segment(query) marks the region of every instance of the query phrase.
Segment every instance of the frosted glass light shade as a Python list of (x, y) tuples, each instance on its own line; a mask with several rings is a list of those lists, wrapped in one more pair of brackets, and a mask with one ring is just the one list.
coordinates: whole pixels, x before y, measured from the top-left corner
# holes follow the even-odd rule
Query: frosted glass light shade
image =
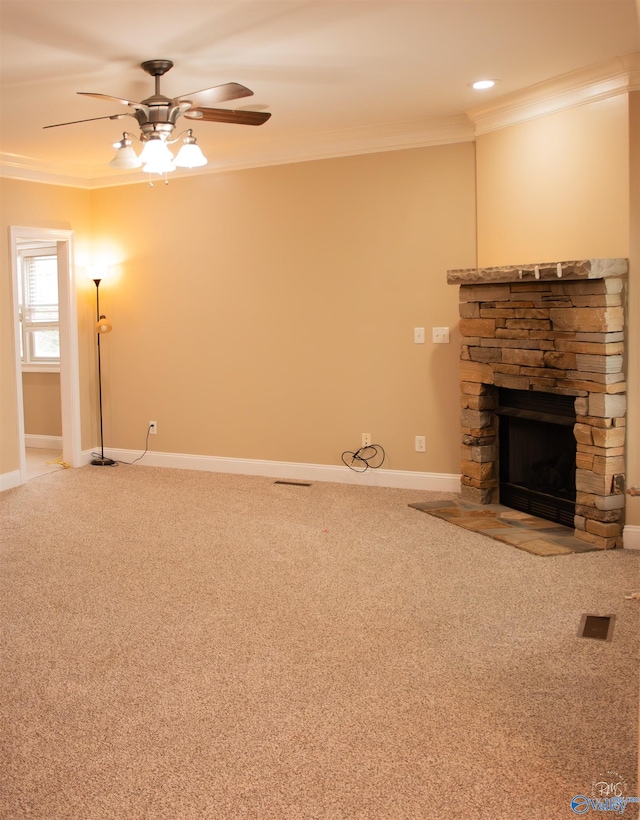
[(139, 158), (142, 164), (149, 163), (172, 163), (173, 156), (163, 139), (156, 138), (147, 140), (144, 144), (144, 146)]
[(185, 142), (180, 149), (174, 161), (176, 166), (188, 168), (200, 167), (207, 164), (207, 160), (198, 145), (194, 142)]
[(176, 167), (172, 160), (153, 160), (145, 164), (142, 168), (143, 172), (162, 174), (169, 172), (174, 171)]
[(113, 158), (109, 164), (111, 167), (119, 169), (131, 169), (139, 167), (143, 164), (130, 144), (118, 148)]

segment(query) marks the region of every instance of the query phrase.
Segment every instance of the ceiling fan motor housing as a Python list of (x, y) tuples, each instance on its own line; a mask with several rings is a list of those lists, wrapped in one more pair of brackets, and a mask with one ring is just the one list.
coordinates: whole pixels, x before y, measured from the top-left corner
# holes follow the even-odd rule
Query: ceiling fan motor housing
[(166, 59), (153, 59), (141, 63), (141, 68), (155, 78), (155, 94), (142, 101), (143, 109), (137, 109), (134, 115), (137, 120), (141, 130), (143, 140), (148, 139), (156, 134), (165, 139), (173, 132), (177, 120), (182, 113), (191, 106), (191, 102), (187, 101), (176, 102), (160, 94), (160, 78), (173, 67), (173, 61)]
[(154, 133), (159, 134), (165, 138), (173, 132), (177, 120), (184, 110), (185, 106), (177, 105), (169, 101), (162, 103), (149, 103), (145, 100), (146, 108), (142, 110), (136, 110), (134, 115), (139, 125), (143, 138), (147, 139)]

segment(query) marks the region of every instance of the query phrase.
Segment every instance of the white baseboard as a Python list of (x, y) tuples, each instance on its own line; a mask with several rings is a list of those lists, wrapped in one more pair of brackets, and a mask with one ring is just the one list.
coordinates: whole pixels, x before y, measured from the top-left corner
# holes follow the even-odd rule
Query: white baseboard
[(62, 436), (51, 436), (45, 435), (25, 434), (25, 446), (33, 448), (44, 449), (62, 450), (63, 444)]
[[(446, 474), (377, 469), (370, 469), (363, 473), (358, 473), (344, 466), (218, 457), (171, 453), (147, 452), (138, 464), (142, 465), (270, 477), (281, 479), (321, 481), (347, 484), (460, 493), (460, 475)], [(131, 462), (140, 457), (143, 452), (118, 449), (105, 449), (105, 455), (117, 461)], [(90, 453), (83, 453), (86, 458), (90, 462)]]
[(21, 474), (19, 470), (8, 473), (0, 474), (0, 491), (4, 491), (10, 489), (20, 486), (21, 482)]
[(626, 525), (623, 529), (623, 545), (625, 549), (640, 550), (640, 526), (632, 525)]

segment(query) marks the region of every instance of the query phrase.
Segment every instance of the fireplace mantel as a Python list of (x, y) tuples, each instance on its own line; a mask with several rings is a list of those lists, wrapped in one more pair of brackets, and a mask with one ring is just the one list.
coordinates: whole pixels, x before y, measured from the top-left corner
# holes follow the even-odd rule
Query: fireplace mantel
[(522, 281), (527, 282), (565, 280), (586, 280), (625, 276), (628, 272), (628, 260), (624, 258), (604, 258), (552, 263), (548, 262), (511, 266), (492, 267), (449, 271), (447, 275), (448, 284), (482, 284), (505, 283)]
[(626, 385), (624, 371), (625, 290), (628, 259), (590, 259), (582, 260), (448, 271), (448, 284), (459, 285), (461, 349), (461, 426), (462, 438), (461, 493), (464, 499), (482, 504), (498, 502), (497, 392), (500, 387), (575, 396), (576, 423), (573, 431), (577, 442), (575, 535), (597, 547), (609, 548), (621, 545), (621, 529), (624, 513)]

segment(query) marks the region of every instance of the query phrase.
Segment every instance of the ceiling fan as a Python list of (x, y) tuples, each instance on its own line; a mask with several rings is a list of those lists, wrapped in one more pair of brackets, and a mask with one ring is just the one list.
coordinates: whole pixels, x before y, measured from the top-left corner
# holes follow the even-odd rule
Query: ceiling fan
[[(143, 62), (140, 67), (155, 79), (155, 93), (143, 101), (138, 102), (98, 93), (77, 92), (82, 95), (119, 103), (130, 108), (128, 112), (44, 126), (45, 129), (104, 119), (115, 120), (130, 116), (137, 120), (140, 131), (140, 137), (125, 132), (122, 139), (113, 146), (118, 150), (110, 165), (116, 168), (135, 168), (144, 165), (143, 170), (152, 173), (163, 173), (174, 170), (176, 166), (189, 168), (205, 165), (207, 161), (197, 145), (191, 129), (187, 129), (175, 138), (170, 139), (179, 118), (184, 115), (185, 119), (258, 126), (267, 121), (271, 115), (267, 112), (243, 111), (197, 106), (188, 98), (207, 93), (207, 99), (216, 102), (224, 102), (253, 95), (251, 90), (237, 83), (227, 83), (169, 99), (160, 93), (160, 78), (173, 67), (172, 60), (156, 59)], [(178, 141), (185, 134), (184, 143), (177, 156), (173, 157), (167, 145)], [(129, 136), (139, 140), (143, 145), (143, 150), (139, 157), (135, 154)]]

